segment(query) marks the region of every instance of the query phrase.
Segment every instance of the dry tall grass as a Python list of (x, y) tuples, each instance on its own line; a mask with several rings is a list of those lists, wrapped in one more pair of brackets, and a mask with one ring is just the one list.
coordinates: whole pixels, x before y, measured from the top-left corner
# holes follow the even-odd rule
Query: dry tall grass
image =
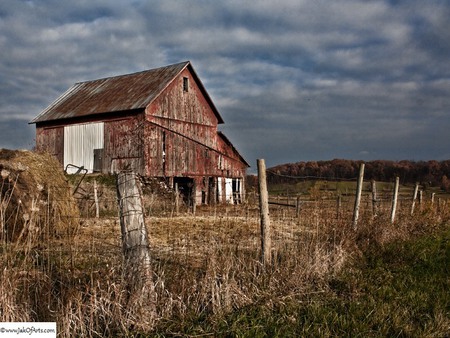
[[(0, 321), (56, 321), (60, 337), (84, 336), (94, 337), (136, 335), (164, 327), (166, 332), (179, 333), (190, 319), (206, 317), (219, 320), (221, 315), (255, 303), (262, 304), (269, 309), (294, 297), (320, 292), (327, 287), (327, 280), (339, 272), (366, 248), (428, 232), (434, 227), (449, 221), (450, 211), (447, 205), (422, 205), (412, 217), (409, 207), (403, 207), (394, 225), (390, 225), (388, 210), (380, 210), (378, 217), (374, 218), (368, 205), (363, 206), (356, 232), (351, 227), (351, 199), (344, 204), (338, 215), (335, 203), (316, 196), (316, 200), (303, 204), (298, 218), (294, 209), (273, 208), (271, 212), (273, 232), (272, 267), (264, 271), (259, 261), (260, 253), (259, 224), (257, 205), (199, 207), (196, 215), (185, 213), (175, 216), (171, 205), (166, 205), (163, 218), (149, 215), (147, 222), (152, 254), (155, 312), (149, 313), (145, 304), (136, 303), (136, 295), (129, 292), (129, 281), (123, 276), (120, 228), (117, 218), (74, 218), (73, 238), (49, 236), (43, 241), (35, 239), (26, 243), (4, 241), (1, 245), (0, 268)], [(1, 205), (4, 210), (6, 196), (2, 195)], [(154, 199), (150, 199), (152, 210), (156, 210)]]

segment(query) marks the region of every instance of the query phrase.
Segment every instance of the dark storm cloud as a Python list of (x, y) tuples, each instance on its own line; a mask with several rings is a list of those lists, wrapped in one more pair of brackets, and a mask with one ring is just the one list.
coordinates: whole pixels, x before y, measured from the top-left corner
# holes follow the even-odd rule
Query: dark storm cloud
[[(173, 1), (80, 1), (69, 3), (54, 0), (32, 1), (4, 0), (0, 5), (0, 120), (3, 125), (13, 122), (20, 139), (16, 144), (31, 144), (32, 140), (28, 125), (16, 122), (30, 120), (74, 82), (137, 71), (186, 60), (191, 61), (225, 120), (222, 129), (252, 165), (256, 157), (265, 157), (269, 165), (302, 160), (340, 158), (364, 159), (445, 159), (450, 157), (447, 147), (450, 118), (448, 114), (450, 104), (449, 23), (450, 5), (443, 1), (358, 1), (354, 0), (328, 1), (224, 1), (216, 2), (201, 0), (187, 2)], [(3, 131), (0, 135), (0, 147), (11, 145), (8, 138)]]

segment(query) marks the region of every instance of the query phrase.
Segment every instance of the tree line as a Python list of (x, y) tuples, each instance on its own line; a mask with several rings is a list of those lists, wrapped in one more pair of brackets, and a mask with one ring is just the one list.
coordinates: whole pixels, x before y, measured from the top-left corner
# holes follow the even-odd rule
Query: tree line
[[(389, 181), (395, 181), (395, 177), (399, 177), (402, 184), (412, 184), (418, 182), (425, 186), (441, 187), (444, 191), (450, 191), (450, 160), (440, 161), (431, 160), (429, 161), (414, 161), (404, 160), (400, 161), (378, 160), (365, 162), (364, 180)], [(356, 180), (359, 172), (359, 168), (362, 161), (338, 159), (325, 161), (314, 161), (291, 163), (283, 164), (267, 169), (267, 179), (269, 183), (292, 183), (293, 179)]]

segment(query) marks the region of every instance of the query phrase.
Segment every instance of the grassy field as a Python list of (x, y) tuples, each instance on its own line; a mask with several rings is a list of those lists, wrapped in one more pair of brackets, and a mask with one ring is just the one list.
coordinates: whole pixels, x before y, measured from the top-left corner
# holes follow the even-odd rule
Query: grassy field
[(167, 335), (180, 334), (191, 336), (280, 337), (447, 337), (450, 333), (450, 295), (448, 291), (450, 287), (450, 230), (446, 228), (436, 234), (424, 236), (406, 241), (394, 242), (382, 248), (370, 248), (353, 264), (347, 267), (341, 272), (312, 288), (306, 288), (301, 292), (287, 294), (282, 297), (264, 298), (259, 301), (218, 317), (202, 316), (191, 318), (181, 326), (169, 327), (163, 326), (153, 333), (162, 337)]
[[(304, 181), (297, 181), (290, 184), (286, 183), (282, 184), (273, 184), (269, 186), (269, 193), (273, 196), (293, 196), (297, 195), (304, 196), (309, 196), (313, 193), (321, 192), (324, 194), (335, 196), (340, 195), (350, 195), (354, 196), (356, 189), (356, 181), (333, 181), (311, 180), (306, 180)], [(378, 194), (389, 196), (391, 195), (394, 188), (394, 182), (376, 182)], [(429, 196), (433, 193), (446, 199), (450, 198), (450, 194), (444, 192), (438, 187), (427, 187), (424, 191), (425, 196)], [(399, 189), (401, 196), (406, 198), (413, 196), (414, 186), (413, 184), (405, 185), (401, 184)], [(363, 187), (363, 192), (367, 194), (371, 194), (371, 182), (364, 182)]]
[[(442, 201), (431, 204), (429, 198), (417, 206), (414, 215), (410, 214), (410, 189), (400, 204), (399, 212), (394, 225), (389, 222), (389, 200), (381, 203), (378, 215), (374, 217), (368, 192), (363, 201), (357, 230), (352, 228), (353, 186), (349, 183), (327, 185), (307, 182), (306, 186), (294, 188), (301, 193), (301, 209), (271, 206), (272, 244), (272, 265), (265, 268), (261, 265), (258, 208), (254, 194), (250, 193), (248, 203), (237, 206), (198, 206), (196, 215), (183, 211), (176, 215), (170, 198), (163, 199), (151, 194), (144, 196), (152, 260), (151, 299), (142, 299), (140, 291), (130, 291), (130, 280), (124, 275), (120, 229), (110, 184), (101, 188), (101, 218), (93, 218), (88, 198), (81, 201), (81, 217), (72, 237), (48, 237), (47, 241), (2, 244), (0, 263), (0, 321), (57, 321), (60, 337), (83, 336), (100, 337), (111, 336), (270, 337), (276, 336), (351, 337), (444, 337), (449, 335), (449, 237), (450, 207)], [(340, 209), (336, 205), (336, 190), (344, 195)], [(273, 199), (286, 188), (270, 187)], [(92, 186), (86, 185), (83, 191), (88, 192)]]

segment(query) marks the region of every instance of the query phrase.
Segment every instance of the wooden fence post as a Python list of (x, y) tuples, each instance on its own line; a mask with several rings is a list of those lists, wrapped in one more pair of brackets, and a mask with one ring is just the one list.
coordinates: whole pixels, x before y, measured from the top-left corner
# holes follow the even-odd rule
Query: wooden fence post
[(342, 195), (339, 193), (337, 197), (336, 214), (336, 218), (339, 219), (340, 217), (341, 208), (342, 204)]
[(96, 211), (96, 218), (99, 218), (99, 203), (98, 198), (97, 183), (95, 179), (94, 180), (94, 199)]
[(423, 208), (423, 190), (419, 190), (418, 198), (420, 209), (421, 211)]
[(393, 196), (391, 214), (391, 223), (394, 223), (395, 219), (396, 210), (397, 206), (397, 202), (399, 189), (399, 177), (396, 177)]
[(268, 195), (266, 177), (266, 168), (264, 159), (257, 159), (258, 178), (259, 196), (261, 227), (261, 260), (262, 264), (266, 267), (271, 265), (271, 231), (269, 213)]
[(361, 197), (363, 183), (364, 171), (365, 164), (361, 163), (360, 167), (359, 176), (357, 184), (356, 196), (354, 208), (353, 219), (353, 228), (356, 229), (359, 215), (359, 212)]
[(376, 182), (377, 181), (373, 180), (371, 182), (372, 201), (372, 206), (373, 216), (374, 218), (377, 217), (378, 211), (377, 191), (376, 186)]
[(415, 185), (414, 191), (412, 199), (411, 212), (411, 216), (412, 216), (414, 212), (415, 204), (417, 197), (419, 187), (419, 183), (417, 182)]
[(196, 192), (197, 186), (197, 185), (195, 181), (193, 182), (191, 198), (192, 206), (192, 213), (195, 217), (196, 211), (196, 206), (197, 200), (196, 202), (197, 194), (197, 190)]
[(132, 172), (128, 171), (117, 174), (117, 192), (120, 214), (120, 220), (124, 258), (125, 273), (125, 277), (129, 282), (129, 305), (133, 310), (140, 311), (143, 305), (147, 307), (153, 294), (153, 288), (149, 244), (147, 232), (144, 220), (144, 209), (142, 205), (142, 197), (137, 175)]
[(175, 214), (178, 215), (179, 213), (179, 194), (178, 183), (175, 183)]

